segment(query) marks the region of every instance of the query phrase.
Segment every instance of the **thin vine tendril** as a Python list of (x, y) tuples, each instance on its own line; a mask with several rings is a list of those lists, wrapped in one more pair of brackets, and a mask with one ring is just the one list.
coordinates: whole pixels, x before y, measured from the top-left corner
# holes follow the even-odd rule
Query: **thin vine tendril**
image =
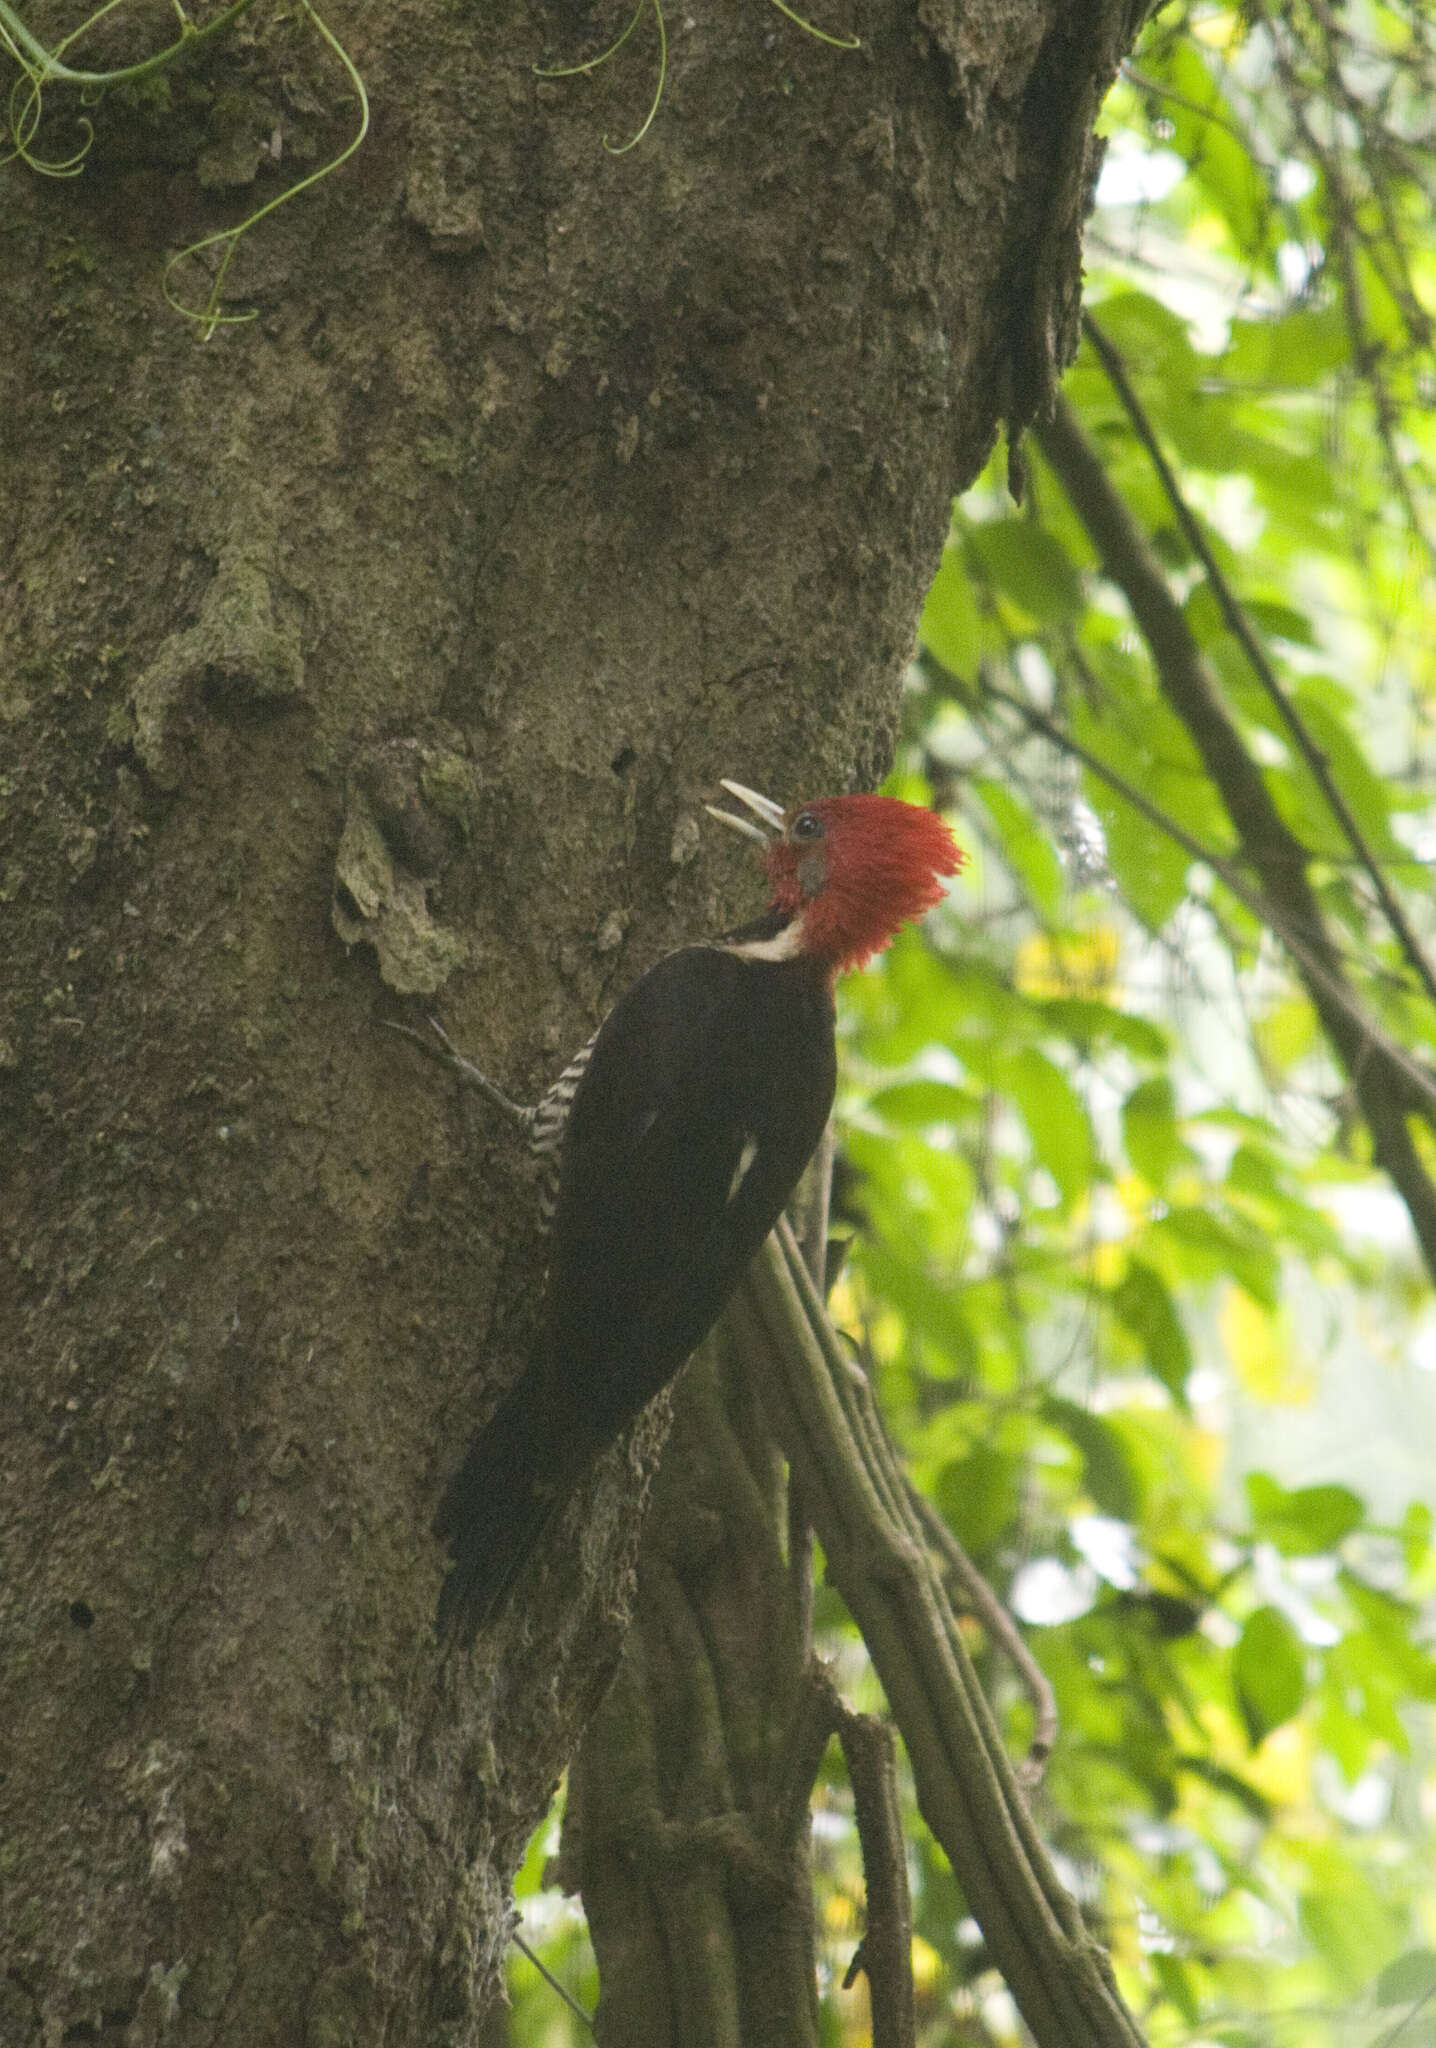
[(573, 65), (554, 67), (532, 66), (535, 75), (547, 79), (565, 78), (593, 72), (612, 59), (628, 40), (650, 3), (653, 7), (659, 39), (659, 66), (657, 86), (648, 112), (634, 136), (622, 145), (613, 145), (606, 136), (602, 138), (603, 147), (612, 155), (624, 154), (642, 140), (652, 123), (662, 97), (666, 75), (667, 50), (666, 31), (660, 0), (638, 0), (638, 5), (618, 37), (600, 54)]
[[(209, 341), (219, 326), (242, 324), (257, 317), (257, 308), (233, 314), (219, 310), (224, 281), (241, 237), (274, 211), (341, 167), (365, 141), (370, 117), (368, 98), (362, 79), (352, 59), (327, 24), (307, 0), (298, 0), (299, 8), (342, 64), (359, 104), (360, 118), (355, 134), (334, 157), (261, 206), (232, 228), (216, 231), (179, 250), (168, 262), (162, 280), (163, 296), (174, 311), (200, 325), (202, 339)], [(224, 250), (203, 309), (186, 305), (177, 296), (170, 282), (179, 264), (214, 247)]]
[[(659, 39), (659, 65), (657, 85), (648, 111), (636, 132), (627, 142), (615, 146), (606, 135), (602, 139), (603, 149), (614, 155), (622, 155), (635, 147), (647, 133), (658, 111), (666, 81), (667, 51), (666, 28), (660, 0), (639, 0), (636, 8), (618, 37), (600, 54), (575, 64), (563, 66), (532, 66), (535, 75), (545, 79), (567, 78), (593, 72), (613, 58), (632, 35), (648, 5), (652, 5)], [(859, 49), (862, 41), (855, 36), (838, 36), (822, 30), (799, 14), (784, 0), (771, 0), (771, 4), (804, 33), (831, 47), (847, 51)]]
[(181, 24), (180, 38), (159, 52), (131, 65), (101, 72), (74, 69), (60, 61), (61, 56), (123, 0), (109, 0), (50, 51), (33, 34), (5, 0), (0, 0), (0, 43), (41, 92), (50, 82), (102, 88), (135, 81), (167, 67), (188, 49), (222, 30), (251, 5), (253, 0), (232, 0), (212, 21), (198, 27), (176, 6)]
[(614, 42), (599, 55), (571, 66), (555, 67), (532, 66), (535, 75), (547, 79), (553, 79), (573, 76), (593, 71), (611, 59), (624, 44), (637, 25), (649, 0), (638, 0), (638, 4), (626, 26)]
[(861, 40), (855, 36), (839, 36), (822, 30), (799, 14), (784, 0), (771, 0), (771, 4), (784, 16), (811, 37), (831, 47), (850, 51), (861, 48)]
[(647, 113), (639, 128), (627, 143), (614, 146), (606, 135), (601, 138), (603, 149), (616, 156), (626, 153), (642, 140), (654, 120), (662, 97), (666, 77), (667, 49), (665, 24), (660, 0), (652, 0), (659, 41), (659, 65), (657, 85)]

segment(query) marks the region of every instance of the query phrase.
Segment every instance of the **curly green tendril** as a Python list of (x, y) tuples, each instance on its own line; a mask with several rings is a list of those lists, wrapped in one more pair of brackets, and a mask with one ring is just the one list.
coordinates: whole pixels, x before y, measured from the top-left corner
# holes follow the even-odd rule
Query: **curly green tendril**
[[(257, 308), (233, 313), (220, 310), (225, 279), (240, 239), (266, 217), (341, 167), (359, 149), (367, 133), (370, 116), (368, 97), (361, 75), (337, 37), (307, 0), (298, 0), (299, 9), (342, 64), (359, 106), (359, 118), (355, 133), (335, 156), (255, 210), (235, 226), (206, 235), (177, 252), (167, 263), (162, 281), (163, 297), (176, 312), (198, 323), (202, 339), (209, 340), (219, 326), (243, 324), (257, 317)], [(177, 294), (173, 281), (178, 266), (211, 250), (222, 252), (203, 307), (186, 304)]]
[[(638, 0), (638, 5), (618, 37), (601, 54), (572, 65), (553, 67), (533, 66), (534, 74), (545, 79), (565, 78), (593, 72), (616, 55), (634, 31), (648, 6), (652, 6), (659, 42), (659, 60), (657, 84), (648, 111), (636, 132), (627, 142), (615, 146), (605, 135), (602, 146), (613, 155), (621, 155), (635, 147), (647, 133), (657, 113), (665, 85), (667, 62), (667, 40), (661, 0)], [(772, 5), (802, 31), (819, 41), (838, 49), (855, 50), (861, 47), (860, 39), (854, 36), (838, 36), (822, 30), (797, 13), (785, 0), (771, 0)]]

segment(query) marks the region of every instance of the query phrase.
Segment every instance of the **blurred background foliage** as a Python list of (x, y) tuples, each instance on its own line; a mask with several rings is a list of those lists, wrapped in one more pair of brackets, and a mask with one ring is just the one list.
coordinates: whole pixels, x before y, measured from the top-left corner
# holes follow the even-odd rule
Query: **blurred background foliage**
[[(1435, 1165), (1436, 580), (1431, 572), (1436, 28), (1423, 1), (1169, 6), (1150, 23), (1105, 112), (1109, 146), (1087, 242), (1089, 328), (1057, 421), (1028, 447), (1024, 502), (1010, 498), (1005, 452), (961, 503), (922, 619), (894, 791), (949, 811), (972, 858), (947, 907), (843, 991), (837, 1232), (849, 1240), (833, 1314), (874, 1362), (883, 1407), (916, 1479), (1017, 1616), (1056, 1693), (1061, 1732), (1035, 1810), (1154, 2044), (1436, 2044), (1436, 1550)], [(925, 2046), (1022, 2038), (947, 1869), (912, 1813), (919, 2038)], [(868, 2040), (863, 1989), (839, 1989), (862, 1923), (862, 1876), (847, 1789), (835, 1760), (815, 1810), (826, 2038)], [(578, 1909), (542, 1887), (552, 1823), (519, 1887), (527, 1938), (590, 2011), (597, 1994)], [(515, 1955), (512, 2008), (493, 2037), (535, 2048), (588, 2038), (526, 1958)], [(819, 1591), (820, 1640), (858, 1706), (881, 1704), (837, 1596)], [(974, 1623), (971, 1642), (1018, 1753), (1034, 1725), (1026, 1696)]]

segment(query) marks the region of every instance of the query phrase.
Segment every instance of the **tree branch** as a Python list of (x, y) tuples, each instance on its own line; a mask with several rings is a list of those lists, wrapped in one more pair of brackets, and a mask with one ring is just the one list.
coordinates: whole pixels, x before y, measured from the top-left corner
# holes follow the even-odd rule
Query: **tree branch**
[(1084, 767), (1193, 858), (1210, 868), (1255, 920), (1279, 938), (1298, 965), (1309, 987), (1317, 986), (1346, 1016), (1368, 1053), (1386, 1063), (1406, 1105), (1429, 1118), (1436, 1117), (1436, 1076), (1378, 1025), (1344, 978), (1331, 974), (1273, 901), (1245, 880), (1235, 863), (1191, 834), (1138, 787), (1035, 706), (984, 677), (983, 696), (1014, 710), (1028, 728)]
[(1142, 2034), (1118, 1993), (1105, 1956), (1083, 1927), (1075, 1902), (1059, 1881), (1038, 1836), (980, 1686), (867, 1383), (834, 1333), (786, 1223), (780, 1225), (756, 1260), (729, 1314), (774, 1430), (797, 1474), (833, 1579), (863, 1634), (911, 1759), (921, 1811), (943, 1850), (1039, 2048), (1140, 2048)]
[(909, 1482), (908, 1496), (932, 1547), (936, 1550), (957, 1590), (962, 1609), (976, 1617), (1013, 1665), (1033, 1707), (1034, 1731), (1018, 1777), (1029, 1792), (1041, 1780), (1056, 1741), (1059, 1725), (1054, 1691), (1012, 1616), (952, 1532), (932, 1502)]
[(1226, 623), (1243, 650), (1251, 670), (1286, 727), (1329, 808), (1371, 882), (1388, 923), (1408, 963), (1431, 1000), (1436, 1004), (1436, 976), (1376, 855), (1332, 775), (1325, 756), (1286, 693), (1183, 494), (1150, 421), (1126, 373), (1121, 355), (1090, 313), (1084, 314), (1084, 329), (1154, 467), (1183, 534), (1201, 562)]
[(1371, 1135), (1375, 1156), (1404, 1199), (1427, 1269), (1436, 1279), (1436, 1187), (1425, 1172), (1405, 1121), (1413, 1107), (1433, 1122), (1433, 1088), (1429, 1078), (1415, 1086), (1416, 1064), (1369, 1021), (1349, 984), (1310, 881), (1307, 850), (1281, 818), (1268, 787), (1221, 698), (1220, 690), (1158, 563), (1066, 402), (1059, 398), (1051, 419), (1037, 431), (1040, 445), (1098, 551), (1106, 573), (1124, 594), (1151, 652), (1161, 693), (1193, 739), (1232, 821), (1244, 854), (1276, 916), (1266, 919), (1288, 947), (1327, 1035), (1344, 1068)]
[(838, 1733), (852, 1789), (864, 1871), (867, 1925), (843, 1982), (848, 1989), (860, 1970), (868, 1978), (873, 2048), (915, 2048), (916, 2027), (912, 1965), (912, 1920), (905, 1851), (896, 1779), (895, 1742), (892, 1728), (877, 1716), (855, 1713), (839, 1701)]
[[(1008, 707), (1022, 719), (1027, 728), (1082, 765), (1194, 859), (1208, 866), (1254, 919), (1280, 939), (1300, 969), (1310, 992), (1316, 986), (1343, 1012), (1367, 1054), (1383, 1063), (1389, 1079), (1401, 1090), (1401, 1102), (1430, 1119), (1436, 1118), (1436, 1077), (1375, 1022), (1345, 978), (1329, 972), (1316, 952), (1306, 944), (1274, 901), (1246, 881), (1234, 863), (1191, 834), (1138, 787), (1035, 706), (984, 677), (983, 696)], [(928, 668), (936, 666), (930, 655), (923, 657)]]

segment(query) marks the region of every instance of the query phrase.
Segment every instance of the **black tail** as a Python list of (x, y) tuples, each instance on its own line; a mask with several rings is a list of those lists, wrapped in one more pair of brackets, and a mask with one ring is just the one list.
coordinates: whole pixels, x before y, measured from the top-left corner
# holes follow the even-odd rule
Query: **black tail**
[(434, 1522), (434, 1533), (449, 1544), (453, 1562), (441, 1590), (437, 1613), (438, 1634), (469, 1643), (499, 1612), (525, 1565), (569, 1498), (592, 1452), (579, 1455), (558, 1429), (539, 1374), (531, 1367), (508, 1393), (447, 1487)]

